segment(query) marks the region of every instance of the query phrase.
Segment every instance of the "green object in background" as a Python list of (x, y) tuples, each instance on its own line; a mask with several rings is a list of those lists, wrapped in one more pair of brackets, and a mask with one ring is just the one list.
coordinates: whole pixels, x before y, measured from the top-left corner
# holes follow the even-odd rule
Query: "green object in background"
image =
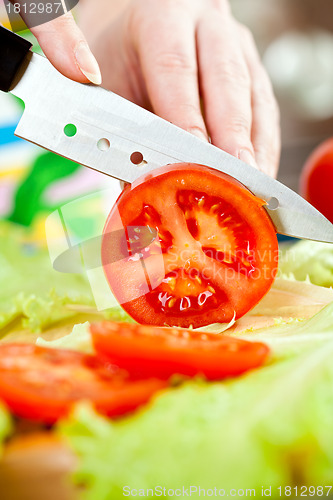
[(44, 153), (35, 160), (27, 177), (19, 187), (16, 193), (13, 212), (8, 216), (8, 220), (25, 226), (29, 226), (37, 214), (41, 212), (48, 212), (53, 210), (58, 207), (50, 206), (44, 198), (43, 195), (46, 189), (55, 181), (67, 177), (77, 171), (80, 167), (80, 165), (50, 152)]

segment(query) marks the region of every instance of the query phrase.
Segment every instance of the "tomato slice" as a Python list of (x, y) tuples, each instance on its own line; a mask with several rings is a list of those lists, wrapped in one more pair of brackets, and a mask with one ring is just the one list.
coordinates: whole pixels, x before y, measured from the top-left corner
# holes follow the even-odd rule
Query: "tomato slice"
[(312, 153), (307, 160), (303, 168), (300, 179), (300, 194), (316, 208), (329, 220), (333, 223), (333, 199), (332, 194), (333, 172), (333, 137), (321, 143)]
[(50, 424), (68, 414), (74, 402), (81, 400), (88, 400), (92, 402), (98, 411), (109, 416), (116, 416), (132, 410), (144, 403), (158, 390), (166, 386), (165, 382), (157, 379), (131, 380), (128, 374), (118, 368), (107, 365), (95, 356), (67, 350), (52, 349), (29, 344), (2, 344), (0, 348), (0, 400), (4, 401), (12, 412), (17, 416)]
[(245, 341), (237, 338), (218, 334), (212, 334), (189, 330), (132, 324), (109, 322), (105, 321), (98, 324), (91, 324), (91, 330), (93, 343), (97, 353), (108, 358), (112, 362), (126, 369), (132, 374), (157, 376), (166, 379), (175, 374), (180, 374), (188, 376), (203, 375), (208, 379), (215, 380), (237, 375), (264, 364), (270, 349), (263, 343)]
[[(207, 167), (194, 164), (177, 164), (159, 169), (139, 179), (123, 191), (109, 215), (104, 230), (102, 242), (102, 261), (105, 274), (112, 291), (126, 312), (140, 323), (184, 327), (197, 327), (216, 322), (228, 322), (234, 317), (239, 318), (257, 304), (273, 283), (277, 270), (278, 248), (275, 228), (263, 207), (264, 202), (251, 194), (246, 188), (229, 176)], [(111, 232), (126, 228), (128, 253), (120, 261), (112, 262), (113, 246)], [(140, 232), (143, 227), (149, 227), (157, 232), (157, 237), (148, 247), (140, 248)], [(133, 227), (137, 234), (134, 238), (129, 236), (129, 228), (133, 232)]]

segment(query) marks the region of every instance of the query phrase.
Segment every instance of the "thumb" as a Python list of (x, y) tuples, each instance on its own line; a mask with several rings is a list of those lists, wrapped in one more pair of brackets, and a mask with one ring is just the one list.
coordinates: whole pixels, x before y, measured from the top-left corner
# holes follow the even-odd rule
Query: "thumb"
[(87, 80), (95, 84), (100, 85), (102, 80), (100, 70), (98, 64), (89, 47), (81, 31), (76, 24), (71, 13), (67, 13), (53, 20), (30, 29), (37, 39), (45, 55), (59, 72), (69, 78), (79, 82), (87, 82)]

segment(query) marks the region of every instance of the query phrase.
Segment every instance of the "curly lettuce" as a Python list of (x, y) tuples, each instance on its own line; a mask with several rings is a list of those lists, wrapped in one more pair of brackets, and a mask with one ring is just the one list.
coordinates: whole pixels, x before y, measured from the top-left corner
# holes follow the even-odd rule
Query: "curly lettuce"
[(71, 417), (60, 424), (57, 430), (68, 442), (79, 458), (79, 465), (74, 480), (85, 487), (81, 496), (86, 500), (114, 500), (123, 498), (124, 486), (139, 489), (154, 489), (158, 484), (172, 489), (196, 485), (206, 488), (254, 488), (258, 497), (262, 486), (272, 487), (272, 497), (280, 485), (327, 485), (333, 482), (333, 303), (311, 319), (262, 329), (252, 333), (251, 339), (267, 341), (277, 353), (268, 365), (236, 379), (213, 383), (196, 380), (160, 393), (150, 405), (129, 417), (118, 421), (110, 421), (95, 414), (92, 409), (80, 404)]
[(85, 276), (77, 274), (62, 274), (53, 270), (47, 250), (30, 242), (28, 236), (28, 230), (2, 221), (0, 225), (0, 281), (1, 285), (0, 292), (0, 330), (18, 318), (22, 327), (37, 332), (57, 321), (72, 317), (77, 313), (68, 306), (75, 304), (90, 306), (95, 305), (89, 283)]
[(327, 287), (333, 287), (333, 244), (317, 242), (303, 240), (291, 246), (282, 252), (279, 267), (280, 274), (286, 276), (291, 275), (296, 279), (302, 281), (309, 279), (314, 284)]

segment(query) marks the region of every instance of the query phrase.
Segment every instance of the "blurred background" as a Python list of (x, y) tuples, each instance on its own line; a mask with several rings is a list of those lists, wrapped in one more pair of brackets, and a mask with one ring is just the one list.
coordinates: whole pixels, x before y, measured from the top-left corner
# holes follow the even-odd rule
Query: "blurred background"
[[(297, 192), (300, 172), (307, 157), (317, 144), (333, 134), (333, 2), (329, 0), (230, 0), (236, 18), (248, 26), (253, 33), (267, 69), (271, 77), (281, 110), (282, 142), (283, 146), (279, 179)], [(48, 153), (12, 136), (22, 110), (21, 104), (10, 96), (0, 93), (0, 216), (27, 225), (32, 223), (38, 234), (43, 231), (45, 215), (62, 203), (105, 186), (108, 180), (96, 173)], [(8, 27), (8, 20), (3, 6), (0, 0), (0, 21)]]
[(230, 0), (235, 17), (251, 29), (266, 67), (272, 80), (275, 92), (280, 106), (282, 135), (282, 153), (279, 179), (297, 192), (300, 172), (308, 155), (322, 140), (333, 135), (333, 2), (329, 0)]

